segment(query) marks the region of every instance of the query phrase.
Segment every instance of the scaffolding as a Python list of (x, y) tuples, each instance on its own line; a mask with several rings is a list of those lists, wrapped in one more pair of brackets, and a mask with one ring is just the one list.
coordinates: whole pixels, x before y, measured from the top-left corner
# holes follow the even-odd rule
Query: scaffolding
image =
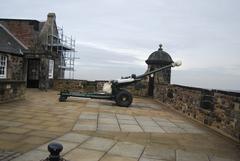
[(54, 30), (52, 26), (51, 32), (52, 33), (48, 34), (48, 49), (49, 49), (51, 53), (56, 52), (57, 55), (55, 56), (60, 57), (60, 61), (58, 66), (59, 76), (60, 79), (74, 79), (74, 65), (76, 53), (75, 46), (75, 39), (73, 39), (71, 35), (71, 37), (64, 35), (63, 28), (61, 27), (57, 27), (57, 35), (53, 33)]

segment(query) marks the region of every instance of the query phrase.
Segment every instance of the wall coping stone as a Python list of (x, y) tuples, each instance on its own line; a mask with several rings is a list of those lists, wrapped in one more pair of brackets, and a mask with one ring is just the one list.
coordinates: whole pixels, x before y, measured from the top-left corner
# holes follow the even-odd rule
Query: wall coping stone
[(194, 87), (187, 86), (175, 84), (170, 84), (170, 86), (172, 86), (184, 88), (192, 90), (207, 91), (211, 91), (215, 93), (219, 93), (232, 96), (240, 97), (240, 92), (231, 91), (225, 90), (209, 89), (204, 88)]
[(0, 83), (25, 83), (27, 81), (21, 80), (12, 80), (4, 79), (0, 79)]
[(214, 88), (213, 92), (218, 93), (219, 93), (232, 96), (239, 97), (240, 97), (240, 92), (229, 91), (221, 90), (215, 90)]
[(68, 81), (80, 81), (93, 82), (107, 82), (110, 80), (90, 80), (76, 79), (56, 79), (54, 80), (58, 80), (63, 81), (61, 80)]

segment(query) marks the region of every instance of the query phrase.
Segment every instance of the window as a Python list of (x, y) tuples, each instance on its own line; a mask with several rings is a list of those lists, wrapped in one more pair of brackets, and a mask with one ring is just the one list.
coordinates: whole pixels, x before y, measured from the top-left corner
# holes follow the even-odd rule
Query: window
[(54, 68), (54, 60), (49, 60), (49, 78), (52, 79), (53, 78)]
[(0, 56), (0, 80), (2, 78), (6, 78), (7, 74), (7, 56), (1, 55)]

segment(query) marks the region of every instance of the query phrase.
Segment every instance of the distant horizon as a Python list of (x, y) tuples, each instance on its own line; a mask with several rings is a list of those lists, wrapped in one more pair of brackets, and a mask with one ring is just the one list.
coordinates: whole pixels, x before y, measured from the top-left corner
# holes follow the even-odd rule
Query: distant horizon
[[(219, 90), (231, 92), (240, 93), (240, 89), (238, 90), (239, 89), (234, 89), (220, 88), (216, 88), (206, 87), (195, 85), (185, 84), (187, 83), (183, 84), (185, 83), (180, 84), (182, 83), (173, 83), (171, 79), (170, 85), (171, 84), (172, 85), (177, 85), (189, 87), (196, 88), (198, 88), (210, 90)], [(79, 80), (90, 81), (94, 82), (95, 81), (109, 81), (117, 79), (120, 79), (120, 76), (119, 78), (111, 79), (90, 79), (74, 78), (74, 80)], [(131, 76), (129, 75), (124, 75), (127, 76)], [(69, 78), (64, 78), (67, 79)]]
[[(63, 26), (66, 35), (72, 35), (76, 40), (77, 57), (81, 58), (75, 60), (75, 78), (86, 80), (106, 80), (117, 79), (123, 76), (127, 76), (133, 73), (138, 74), (144, 73), (147, 69), (145, 61), (151, 53), (157, 50), (160, 43), (163, 44), (163, 50), (169, 53), (173, 60), (182, 60), (183, 64), (181, 67), (172, 70), (172, 83), (195, 87), (217, 89), (221, 89), (240, 90), (240, 53), (239, 55), (240, 47), (240, 16), (239, 12), (240, 1), (236, 0), (189, 1), (185, 0), (180, 1), (174, 0), (169, 1), (157, 0), (134, 0), (130, 1), (124, 0), (118, 0), (112, 1), (108, 0), (74, 1), (64, 1), (56, 5), (56, 0), (51, 1), (43, 0), (41, 1), (14, 0), (1, 3), (0, 17), (4, 18), (23, 19), (32, 19), (41, 21), (45, 21), (49, 12), (56, 13), (57, 26)], [(24, 8), (24, 10), (19, 10), (19, 8)]]

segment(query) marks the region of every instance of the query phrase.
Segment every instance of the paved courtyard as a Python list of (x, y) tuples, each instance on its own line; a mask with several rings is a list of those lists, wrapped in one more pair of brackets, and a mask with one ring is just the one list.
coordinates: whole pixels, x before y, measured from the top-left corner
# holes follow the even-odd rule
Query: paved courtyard
[(71, 98), (66, 102), (58, 102), (57, 91), (50, 91), (46, 92), (37, 90), (27, 90), (26, 99), (10, 103), (0, 104), (0, 160), (27, 161), (36, 161), (44, 159), (48, 156), (47, 145), (52, 142), (62, 143), (64, 148), (62, 154), (64, 158), (73, 161), (196, 161), (239, 161), (240, 153), (239, 145), (228, 139), (212, 131), (173, 112), (156, 102), (150, 99), (135, 98), (131, 108), (118, 107), (112, 102), (104, 100), (96, 100)]

